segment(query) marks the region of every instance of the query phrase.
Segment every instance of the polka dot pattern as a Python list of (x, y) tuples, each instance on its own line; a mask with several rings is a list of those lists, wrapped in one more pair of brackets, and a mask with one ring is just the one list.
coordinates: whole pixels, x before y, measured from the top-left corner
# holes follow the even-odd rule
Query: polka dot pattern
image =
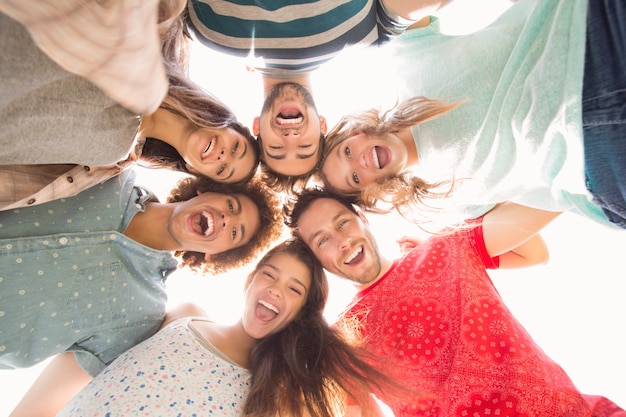
[(122, 352), (145, 339), (158, 330), (165, 311), (166, 296), (164, 288), (164, 277), (177, 266), (171, 253), (152, 250), (125, 237), (122, 233), (130, 220), (139, 210), (134, 204), (139, 195), (133, 184), (135, 175), (129, 172), (70, 198), (8, 212), (0, 212), (1, 235), (0, 242), (0, 319), (0, 368), (9, 369), (31, 366), (57, 353), (70, 349), (87, 353), (77, 357), (90, 373), (96, 374)]
[(118, 415), (149, 416), (161, 415), (176, 416), (234, 416), (242, 414), (244, 400), (249, 390), (249, 372), (225, 358), (220, 352), (205, 340), (201, 342), (189, 328), (190, 318), (184, 318), (171, 323), (152, 337), (124, 353), (99, 375), (62, 410), (59, 416), (89, 416)]

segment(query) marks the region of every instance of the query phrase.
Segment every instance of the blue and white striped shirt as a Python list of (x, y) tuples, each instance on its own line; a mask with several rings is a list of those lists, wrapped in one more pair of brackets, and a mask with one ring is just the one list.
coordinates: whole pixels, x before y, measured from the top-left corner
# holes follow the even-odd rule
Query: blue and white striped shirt
[(357, 45), (363, 46), (380, 45), (401, 34), (411, 23), (385, 8), (380, 0), (291, 0), (287, 1), (263, 0), (189, 0), (189, 26), (198, 40), (208, 47), (231, 55), (253, 58), (257, 69), (265, 74), (280, 78), (294, 77), (311, 70), (334, 57), (348, 46)]

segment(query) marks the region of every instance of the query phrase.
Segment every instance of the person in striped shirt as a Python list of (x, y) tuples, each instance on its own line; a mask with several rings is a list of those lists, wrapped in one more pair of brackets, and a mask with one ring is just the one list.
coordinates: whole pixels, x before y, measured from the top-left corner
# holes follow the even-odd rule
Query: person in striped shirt
[(313, 2), (303, 0), (274, 2), (231, 0), (188, 0), (186, 21), (191, 32), (206, 47), (231, 55), (254, 60), (254, 69), (262, 74), (265, 99), (260, 116), (254, 119), (253, 130), (261, 146), (261, 167), (267, 182), (275, 189), (290, 190), (298, 183), (305, 182), (318, 165), (326, 129), (326, 121), (317, 111), (311, 92), (310, 73), (349, 46), (379, 46), (400, 35), (410, 25), (435, 12), (447, 2), (439, 0), (416, 0), (412, 1), (388, 0), (321, 1)]

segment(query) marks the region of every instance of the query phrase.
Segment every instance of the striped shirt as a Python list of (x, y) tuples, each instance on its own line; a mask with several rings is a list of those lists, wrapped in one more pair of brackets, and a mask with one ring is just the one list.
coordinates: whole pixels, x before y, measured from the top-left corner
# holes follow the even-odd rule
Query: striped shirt
[(340, 53), (344, 48), (354, 45), (365, 46), (382, 44), (399, 35), (412, 23), (384, 7), (381, 0), (322, 0), (318, 1), (304, 0), (272, 1), (226, 0), (189, 0), (189, 25), (196, 38), (209, 48), (232, 55), (254, 59), (253, 66), (262, 73), (279, 78), (295, 77), (316, 68)]

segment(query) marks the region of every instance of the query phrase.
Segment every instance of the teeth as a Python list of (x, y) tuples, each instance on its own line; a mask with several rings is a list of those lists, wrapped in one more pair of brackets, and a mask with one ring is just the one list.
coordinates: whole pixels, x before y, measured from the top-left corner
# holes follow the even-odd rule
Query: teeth
[(207, 227), (203, 235), (208, 236), (212, 234), (214, 227), (214, 223), (213, 216), (211, 216), (209, 212), (203, 210), (202, 214), (206, 220), (207, 222)]
[(295, 125), (299, 124), (303, 121), (303, 117), (301, 116), (300, 116), (296, 118), (285, 118), (278, 116), (276, 119), (279, 125)]
[(202, 156), (208, 155), (212, 149), (216, 141), (215, 138), (213, 138), (208, 145), (202, 154)]
[(273, 305), (263, 300), (259, 300), (259, 304), (260, 304), (279, 315), (279, 310)]
[(361, 247), (359, 247), (344, 261), (344, 264), (348, 264), (353, 260), (362, 252), (363, 248)]
[(376, 167), (376, 168), (380, 169), (380, 166), (376, 150), (376, 146), (375, 145), (372, 149), (372, 157), (374, 164)]

